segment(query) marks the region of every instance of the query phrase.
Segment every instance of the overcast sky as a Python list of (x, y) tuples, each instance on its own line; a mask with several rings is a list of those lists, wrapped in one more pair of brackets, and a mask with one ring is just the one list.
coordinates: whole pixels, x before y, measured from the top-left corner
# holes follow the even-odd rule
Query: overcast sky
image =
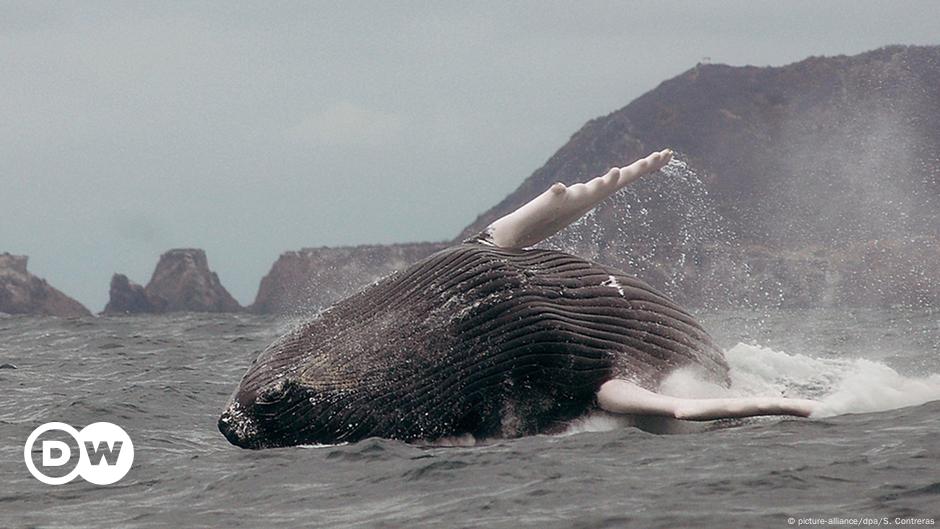
[(145, 285), (161, 252), (174, 247), (203, 247), (225, 286), (245, 305), (253, 301), (259, 281), (281, 252), (303, 247), (448, 239), (518, 185), (588, 120), (612, 111), (704, 59), (736, 65), (782, 65), (813, 55), (854, 54), (888, 44), (940, 44), (940, 5), (936, 2), (777, 2), (457, 2), (445, 3), (97, 2), (23, 2), (0, 2), (0, 249), (30, 256), (30, 270), (98, 312), (106, 302), (110, 276), (116, 270)]

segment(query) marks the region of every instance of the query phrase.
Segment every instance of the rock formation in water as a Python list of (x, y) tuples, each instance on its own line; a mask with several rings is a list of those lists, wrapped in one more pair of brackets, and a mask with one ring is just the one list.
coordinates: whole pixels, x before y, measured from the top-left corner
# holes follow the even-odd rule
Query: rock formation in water
[(457, 239), (468, 236), (531, 199), (554, 182), (575, 183), (664, 147), (670, 147), (702, 177), (697, 183), (664, 181), (668, 176), (641, 181), (623, 197), (597, 207), (591, 220), (568, 230), (567, 238), (582, 255), (632, 271), (686, 303), (732, 305), (742, 301), (779, 306), (823, 304), (936, 304), (940, 283), (940, 267), (935, 266), (940, 228), (940, 47), (893, 46), (854, 56), (816, 57), (782, 67), (735, 67), (703, 63), (664, 83), (616, 112), (591, 121), (516, 190), (466, 228)]
[(172, 249), (162, 255), (147, 286), (142, 287), (129, 281), (125, 276), (118, 274), (112, 277), (109, 302), (104, 311), (105, 314), (133, 313), (151, 313), (184, 311), (199, 312), (238, 312), (244, 310), (222, 285), (216, 273), (209, 269), (205, 252), (200, 249)]
[(167, 304), (166, 300), (149, 293), (144, 287), (131, 281), (124, 274), (114, 274), (111, 280), (109, 292), (109, 301), (102, 313), (107, 314), (161, 313), (166, 311)]
[(1, 253), (0, 258), (0, 312), (11, 314), (22, 314), (45, 315), (68, 317), (89, 316), (90, 312), (80, 303), (54, 288), (43, 279), (37, 277), (28, 272), (27, 267), (28, 257)]
[(250, 310), (259, 313), (303, 313), (315, 311), (353, 293), (378, 279), (403, 268), (449, 245), (445, 243), (407, 243), (386, 245), (366, 245), (350, 247), (330, 247), (310, 248), (283, 253), (274, 264), (268, 274), (262, 279), (256, 299)]
[(150, 294), (167, 301), (166, 311), (217, 312), (238, 312), (243, 309), (222, 285), (216, 273), (209, 269), (205, 252), (200, 249), (176, 249), (165, 252), (161, 257), (145, 290)]

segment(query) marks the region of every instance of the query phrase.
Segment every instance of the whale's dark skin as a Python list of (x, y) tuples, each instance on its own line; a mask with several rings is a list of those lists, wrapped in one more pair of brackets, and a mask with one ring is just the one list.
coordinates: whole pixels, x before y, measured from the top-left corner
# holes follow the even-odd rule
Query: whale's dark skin
[(339, 303), (273, 343), (252, 364), (219, 420), (219, 428), (231, 443), (248, 448), (351, 442), (374, 436), (414, 442), (470, 434), (477, 438), (514, 437), (552, 431), (596, 408), (595, 397), (601, 385), (617, 377), (653, 392), (674, 369), (692, 365), (705, 377), (727, 386), (729, 370), (721, 352), (691, 315), (645, 283), (616, 270), (558, 251), (500, 248), (481, 242), (467, 242), (441, 251)]

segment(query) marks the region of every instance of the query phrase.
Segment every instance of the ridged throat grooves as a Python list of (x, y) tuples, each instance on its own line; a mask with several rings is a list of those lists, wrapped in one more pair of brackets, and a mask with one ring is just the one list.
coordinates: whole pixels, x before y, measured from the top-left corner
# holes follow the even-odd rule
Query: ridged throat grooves
[(687, 312), (644, 283), (615, 270), (557, 251), (505, 249), (467, 242), (439, 252), (337, 304), (270, 345), (250, 367), (218, 425), (233, 444), (253, 448), (313, 443), (335, 443), (377, 436), (405, 440), (431, 439), (468, 433), (480, 437), (512, 437), (550, 431), (593, 408), (597, 388), (612, 377), (625, 378), (653, 390), (675, 367), (694, 366), (716, 381), (727, 383), (727, 364), (707, 334)]

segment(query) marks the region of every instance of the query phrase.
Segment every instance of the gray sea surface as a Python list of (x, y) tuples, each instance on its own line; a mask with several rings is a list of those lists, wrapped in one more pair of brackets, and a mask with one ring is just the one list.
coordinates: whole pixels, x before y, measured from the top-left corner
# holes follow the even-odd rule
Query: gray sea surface
[[(422, 447), (377, 438), (350, 445), (249, 451), (231, 446), (216, 429), (218, 414), (254, 356), (295, 322), (252, 315), (183, 315), (68, 319), (24, 317), (0, 317), (0, 361), (17, 367), (0, 370), (0, 527), (180, 527), (773, 527), (819, 526), (813, 519), (870, 519), (895, 525), (910, 519), (940, 520), (940, 332), (940, 314), (895, 310), (805, 310), (797, 311), (731, 311), (700, 315), (729, 356), (735, 391), (820, 397), (827, 412), (813, 419), (766, 418), (717, 424), (699, 433), (656, 435), (631, 427), (575, 426), (567, 434), (495, 441), (472, 447)], [(98, 487), (79, 479), (57, 487), (34, 480), (24, 464), (24, 442), (36, 427), (53, 420), (78, 427), (103, 420), (123, 426), (133, 440), (136, 458), (128, 475), (116, 484)]]

